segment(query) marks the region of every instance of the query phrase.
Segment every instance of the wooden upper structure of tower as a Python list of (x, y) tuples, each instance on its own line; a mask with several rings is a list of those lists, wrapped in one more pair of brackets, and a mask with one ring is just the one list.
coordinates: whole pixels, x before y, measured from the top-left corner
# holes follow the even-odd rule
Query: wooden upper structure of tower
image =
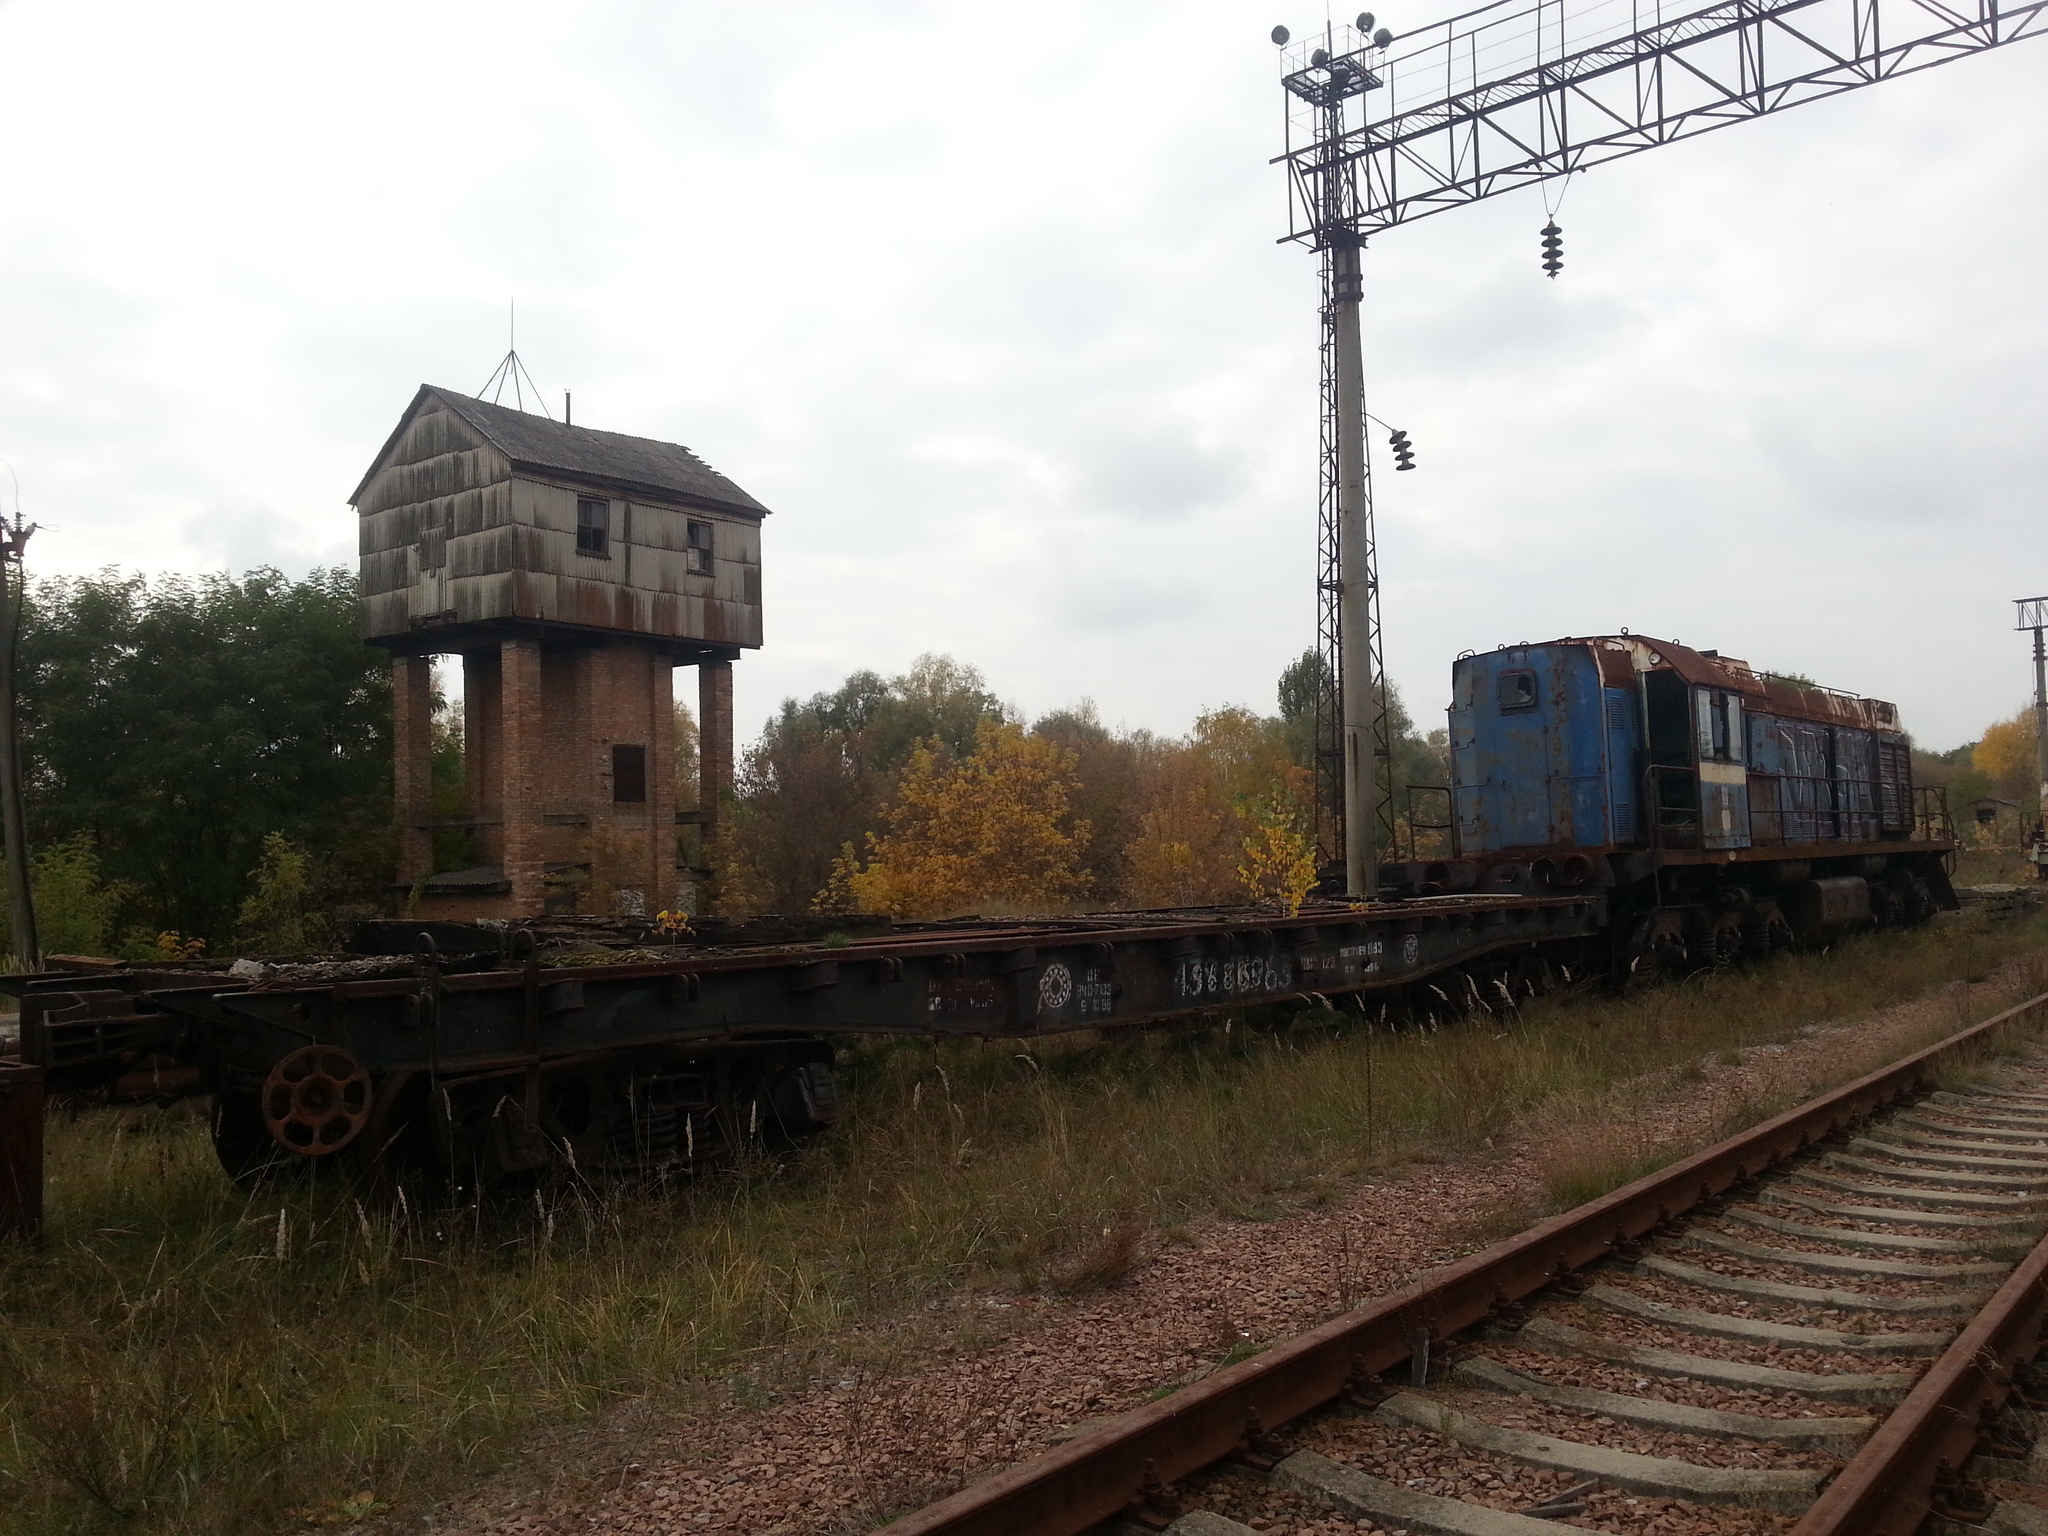
[[(650, 911), (676, 904), (678, 886), (672, 671), (680, 664), (699, 668), (699, 808), (682, 816), (701, 825), (705, 850), (715, 845), (732, 775), (731, 661), (762, 642), (760, 528), (768, 509), (681, 445), (580, 427), (431, 386), (422, 385), (350, 500), (359, 514), (364, 639), (393, 652), (400, 883), (420, 891), (422, 915), (514, 917), (554, 911)], [(432, 802), (432, 656), (463, 657), (465, 808), (436, 816)], [(446, 826), (471, 832), (478, 863), (458, 871), (433, 868), (433, 832)]]

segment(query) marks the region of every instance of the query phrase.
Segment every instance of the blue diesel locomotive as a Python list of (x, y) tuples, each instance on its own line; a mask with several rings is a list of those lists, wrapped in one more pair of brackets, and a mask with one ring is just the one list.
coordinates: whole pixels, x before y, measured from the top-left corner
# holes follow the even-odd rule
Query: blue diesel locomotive
[(1949, 878), (1955, 844), (1942, 790), (1914, 788), (1909, 747), (1893, 705), (1750, 669), (1744, 661), (1624, 633), (1524, 645), (1458, 658), (1449, 721), (1452, 858), (1411, 862), (1406, 879), (1417, 894), (1585, 889), (1605, 895), (1621, 954), (1675, 963), (1720, 963), (1859, 928), (1916, 924), (1957, 903)]

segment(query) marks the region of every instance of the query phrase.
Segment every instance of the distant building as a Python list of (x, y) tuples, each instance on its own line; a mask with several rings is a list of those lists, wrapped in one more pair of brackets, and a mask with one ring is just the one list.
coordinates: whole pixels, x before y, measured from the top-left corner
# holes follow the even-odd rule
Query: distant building
[[(648, 912), (675, 904), (679, 885), (671, 671), (681, 665), (699, 669), (700, 811), (706, 849), (715, 845), (733, 770), (731, 661), (762, 642), (760, 524), (768, 509), (682, 446), (561, 423), (430, 386), (421, 387), (350, 500), (359, 515), (365, 639), (393, 652), (400, 883), (423, 890), (423, 916), (528, 916), (550, 911)], [(460, 815), (435, 817), (431, 797), (431, 656), (463, 657), (466, 807)], [(474, 833), (479, 863), (461, 871), (432, 869), (432, 831), (453, 824)]]

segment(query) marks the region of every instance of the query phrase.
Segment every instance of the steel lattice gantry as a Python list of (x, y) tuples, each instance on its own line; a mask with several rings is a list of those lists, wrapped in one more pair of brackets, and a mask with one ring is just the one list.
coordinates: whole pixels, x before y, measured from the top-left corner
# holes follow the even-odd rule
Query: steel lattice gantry
[[(1571, 11), (1562, 0), (1502, 0), (1395, 38), (1336, 25), (1291, 47), (1285, 65), (1290, 234), (1323, 254), (1323, 408), (1317, 647), (1325, 665), (1316, 718), (1324, 832), (1370, 824), (1380, 845), (1391, 844), (1394, 785), (1382, 786), (1379, 765), (1390, 763), (1362, 388), (1356, 388), (1360, 250), (1368, 236), (1396, 225), (1666, 144), (2048, 32), (2048, 0), (1954, 6), (1939, 0), (1731, 0), (1673, 15), (1645, 0), (1597, 0)], [(1346, 833), (1323, 842), (1345, 850), (1350, 894), (1376, 890), (1375, 839)]]
[[(1395, 39), (1388, 50), (1364, 48), (1331, 61), (1376, 75), (1381, 89), (1364, 94), (1365, 120), (1344, 130), (1333, 157), (1315, 138), (1297, 148), (1292, 125), (1287, 156), (1296, 190), (1292, 239), (1319, 240), (1320, 177), (1332, 161), (1354, 167), (1359, 180), (1352, 230), (1360, 236), (1562, 174), (1964, 57), (2048, 31), (2048, 0), (1956, 7), (1933, 0), (1732, 0), (1668, 18), (1640, 2), (1613, 11), (1632, 26), (1628, 34), (1579, 47), (1563, 36), (1568, 23), (1557, 0), (1531, 6), (1507, 0)], [(1488, 79), (1490, 65), (1518, 52), (1532, 61)]]

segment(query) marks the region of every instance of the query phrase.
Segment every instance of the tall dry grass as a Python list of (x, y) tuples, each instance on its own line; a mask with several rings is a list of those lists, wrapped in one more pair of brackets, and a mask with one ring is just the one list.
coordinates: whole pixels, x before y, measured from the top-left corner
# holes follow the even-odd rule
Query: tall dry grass
[(1003, 1043), (863, 1042), (847, 1051), (845, 1122), (802, 1156), (659, 1190), (543, 1194), (513, 1209), (372, 1210), (320, 1184), (235, 1190), (216, 1173), (201, 1121), (169, 1113), (101, 1111), (52, 1125), (50, 1233), (40, 1251), (0, 1250), (0, 1532), (236, 1532), (274, 1529), (298, 1512), (335, 1521), (383, 1502), (419, 1504), (500, 1461), (532, 1426), (569, 1424), (631, 1400), (666, 1402), (705, 1389), (761, 1394), (848, 1357), (850, 1326), (914, 1314), (921, 1302), (971, 1283), (1076, 1288), (1111, 1281), (1136, 1259), (1144, 1234), (1220, 1213), (1255, 1218), (1338, 1195), (1359, 1176), (1417, 1156), (1464, 1155), (1534, 1115), (1595, 1117), (1620, 1084), (1890, 1003), (2042, 950), (2048, 921), (1926, 931), (1625, 997), (1558, 997), (1436, 1030), (1390, 1032), (1331, 1009), (1310, 1009), (1207, 1029)]

